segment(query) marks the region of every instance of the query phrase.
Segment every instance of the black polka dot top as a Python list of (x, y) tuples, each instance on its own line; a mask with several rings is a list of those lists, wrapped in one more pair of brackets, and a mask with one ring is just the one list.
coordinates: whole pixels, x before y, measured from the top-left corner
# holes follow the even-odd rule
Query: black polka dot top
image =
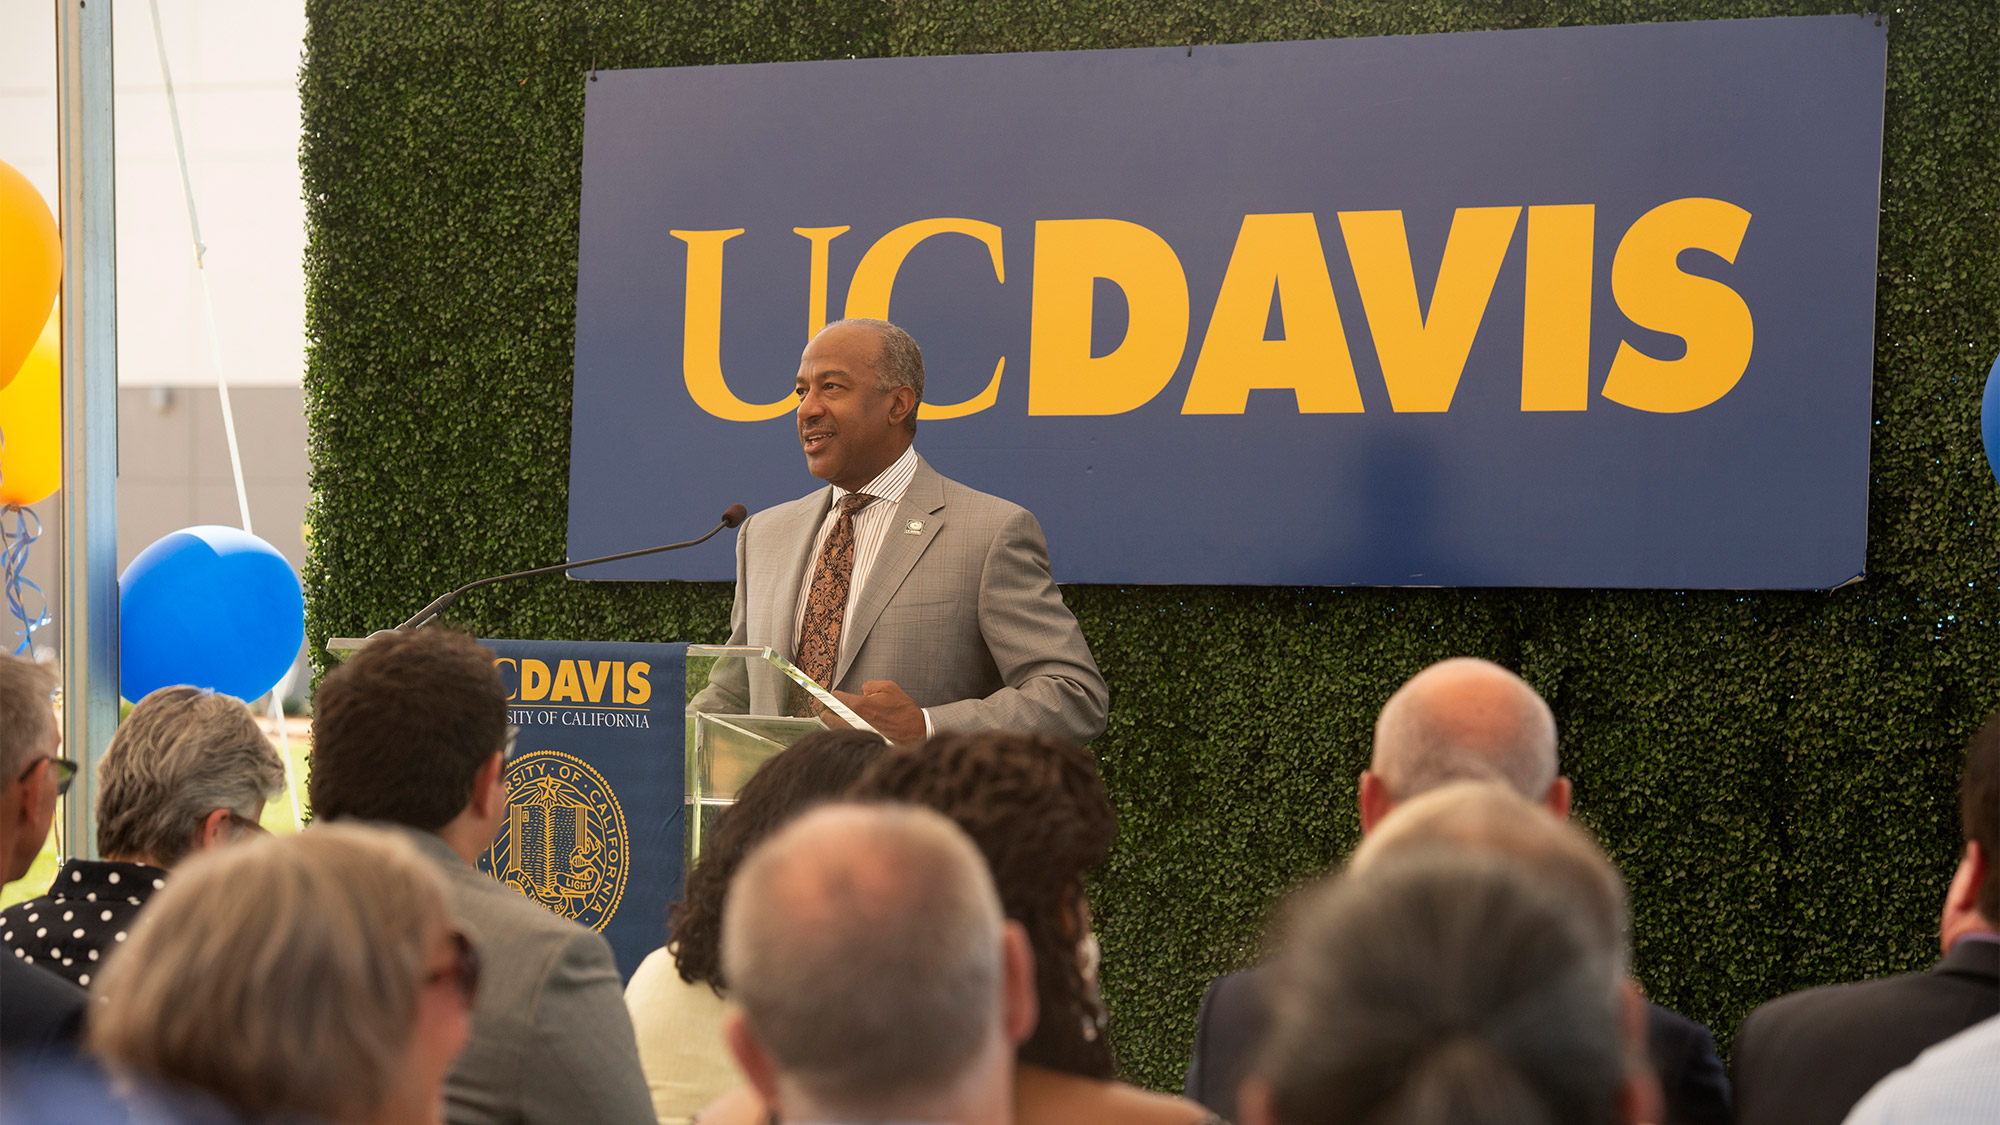
[(87, 989), (103, 960), (127, 939), (132, 923), (145, 903), (165, 882), (166, 870), (145, 864), (71, 859), (62, 866), (48, 893), (0, 911), (0, 938), (10, 955), (58, 974)]

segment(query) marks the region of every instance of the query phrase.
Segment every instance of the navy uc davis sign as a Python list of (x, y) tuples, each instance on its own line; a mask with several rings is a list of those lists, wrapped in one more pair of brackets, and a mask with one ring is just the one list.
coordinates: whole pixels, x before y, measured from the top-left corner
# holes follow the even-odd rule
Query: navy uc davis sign
[[(912, 330), (929, 368), (917, 447), (945, 475), (1026, 505), (1046, 526), (1057, 576), (1070, 582), (1831, 588), (1864, 570), (1875, 269), (1886, 33), (1872, 18), (1842, 16), (1558, 29), (1213, 47), (871, 60), (600, 72), (586, 95), (569, 525), (573, 559), (692, 535), (735, 500), (756, 509), (810, 492), (790, 407), (798, 354), (812, 331), (839, 315), (887, 317)], [(578, 573), (600, 578), (732, 578), (730, 547), (717, 544)]]
[(626, 979), (646, 955), (665, 943), (668, 905), (681, 897), (684, 841), (684, 644), (485, 640), (508, 693), (508, 722), (518, 730), (507, 769), (509, 815), (478, 867), (551, 911), (604, 934)]

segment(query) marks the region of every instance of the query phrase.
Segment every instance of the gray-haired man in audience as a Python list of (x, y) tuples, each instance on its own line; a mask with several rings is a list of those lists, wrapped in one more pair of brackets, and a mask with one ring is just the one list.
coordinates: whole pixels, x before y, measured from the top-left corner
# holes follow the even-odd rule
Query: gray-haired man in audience
[(1011, 1120), (1014, 1051), (1036, 1019), (1031, 956), (1021, 926), (1005, 920), (991, 877), (978, 850), (954, 823), (931, 811), (909, 807), (847, 805), (810, 812), (760, 846), (742, 866), (728, 897), (723, 926), (723, 968), (740, 1009), (725, 1028), (729, 1045), (751, 1084), (781, 1120), (799, 1122), (953, 1122), (962, 1125), (1003, 1125)]
[[(66, 789), (76, 767), (59, 755), (61, 735), (51, 704), (55, 678), (38, 664), (0, 654), (0, 885), (20, 879), (33, 863), (49, 833), (58, 796)], [(20, 1056), (72, 1047), (78, 1037), (87, 1001), (82, 989), (9, 952), (0, 954), (0, 1059), (11, 1062)]]
[(1626, 1045), (1639, 1031), (1622, 994), (1622, 943), (1606, 943), (1585, 899), (1508, 857), (1429, 848), (1361, 865), (1309, 894), (1297, 914), (1289, 946), (1275, 967), (1274, 1026), (1242, 1091), (1244, 1125), (1354, 1125), (1381, 1121), (1544, 1122), (1550, 1125), (1627, 1125), (1656, 1120), (1654, 1097)]
[[(1401, 804), (1453, 781), (1474, 780), (1500, 782), (1557, 818), (1568, 817), (1573, 789), (1558, 765), (1556, 724), (1548, 704), (1518, 675), (1490, 661), (1455, 657), (1430, 666), (1405, 683), (1384, 705), (1375, 728), (1371, 765), (1358, 780), (1358, 804), (1362, 833), (1368, 835)], [(1186, 1094), (1234, 1120), (1236, 1091), (1249, 1059), (1270, 1020), (1261, 968), (1219, 977), (1203, 997), (1186, 1084)], [(1727, 1125), (1731, 1116), (1728, 1085), (1708, 1029), (1658, 1005), (1648, 1005), (1649, 1046), (1666, 1097), (1665, 1125)]]
[(147, 694), (121, 723), (97, 767), (97, 844), (102, 860), (71, 859), (64, 863), (47, 893), (0, 911), (0, 939), (24, 958), (85, 987), (127, 935), (142, 907), (165, 882), (168, 870), (192, 853), (261, 830), (258, 823), (267, 800), (283, 787), (283, 765), (245, 704), (236, 698), (193, 687), (172, 685)]

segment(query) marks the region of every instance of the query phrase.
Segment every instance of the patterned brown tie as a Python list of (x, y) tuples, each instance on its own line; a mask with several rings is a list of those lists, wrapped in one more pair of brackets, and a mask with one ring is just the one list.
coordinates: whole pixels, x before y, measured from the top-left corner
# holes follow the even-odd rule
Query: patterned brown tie
[(831, 681), (837, 667), (843, 623), (849, 598), (856, 546), (853, 516), (877, 498), (853, 492), (842, 500), (840, 514), (820, 553), (800, 627), (795, 662), (797, 667), (821, 686), (831, 689)]

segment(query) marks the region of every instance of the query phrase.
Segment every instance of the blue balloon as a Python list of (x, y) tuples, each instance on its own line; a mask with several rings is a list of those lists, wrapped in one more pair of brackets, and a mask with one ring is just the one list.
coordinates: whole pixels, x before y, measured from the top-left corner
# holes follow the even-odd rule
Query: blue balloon
[(210, 689), (247, 700), (258, 698), (275, 686), (290, 667), (304, 638), (303, 593), (298, 575), (278, 551), (262, 539), (233, 527), (207, 525), (187, 528), (160, 538), (137, 556), (120, 576), (121, 695), (134, 701), (163, 686), (186, 684)]
[(2000, 480), (2000, 358), (1996, 358), (1984, 388), (1982, 404), (1982, 439), (1989, 468)]

